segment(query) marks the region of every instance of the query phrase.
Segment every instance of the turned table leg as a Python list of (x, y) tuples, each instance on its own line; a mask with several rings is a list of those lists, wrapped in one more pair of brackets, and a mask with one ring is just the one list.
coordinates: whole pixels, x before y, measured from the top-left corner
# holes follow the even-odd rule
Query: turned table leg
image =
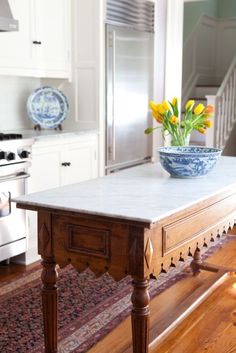
[(134, 279), (132, 283), (134, 289), (131, 298), (133, 306), (131, 317), (132, 319), (132, 326), (133, 348), (133, 353), (148, 353), (149, 335), (149, 318), (150, 314), (149, 305), (150, 300), (148, 288), (149, 284), (149, 279)]
[(192, 270), (194, 276), (195, 276), (200, 273), (200, 265), (202, 264), (201, 255), (201, 251), (198, 249), (196, 249), (194, 253), (193, 261), (191, 262), (190, 266)]
[(57, 353), (57, 333), (58, 329), (57, 324), (57, 289), (56, 285), (57, 277), (57, 273), (55, 267), (56, 265), (53, 258), (48, 258), (42, 257), (42, 264), (43, 268), (41, 277), (43, 285), (42, 288), (42, 301), (43, 311), (44, 331), (45, 349), (45, 353)]

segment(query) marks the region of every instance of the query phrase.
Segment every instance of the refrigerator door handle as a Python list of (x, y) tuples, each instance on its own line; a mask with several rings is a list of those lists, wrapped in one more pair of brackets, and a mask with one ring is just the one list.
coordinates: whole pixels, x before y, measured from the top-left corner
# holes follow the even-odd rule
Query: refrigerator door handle
[(114, 29), (111, 33), (112, 57), (112, 139), (111, 143), (112, 155), (112, 160), (115, 161), (116, 157), (116, 141), (115, 132), (116, 128), (115, 123), (115, 72), (116, 66), (115, 68), (116, 61), (115, 63), (116, 46), (115, 48), (116, 40), (116, 33)]

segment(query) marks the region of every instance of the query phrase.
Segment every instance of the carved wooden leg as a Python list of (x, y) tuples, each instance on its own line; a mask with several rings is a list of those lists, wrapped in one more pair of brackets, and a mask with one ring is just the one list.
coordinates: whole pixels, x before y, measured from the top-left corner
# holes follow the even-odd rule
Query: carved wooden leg
[(41, 277), (43, 285), (42, 288), (42, 301), (43, 309), (44, 331), (45, 349), (45, 353), (57, 353), (57, 329), (58, 331), (57, 322), (57, 289), (56, 285), (57, 277), (57, 273), (55, 267), (56, 265), (53, 258), (42, 257), (42, 264), (43, 268)]
[(149, 279), (134, 279), (132, 283), (134, 288), (131, 299), (133, 304), (133, 308), (131, 316), (132, 316), (132, 326), (133, 348), (133, 353), (148, 353), (149, 335), (149, 318), (150, 314), (149, 305), (150, 300), (148, 288), (149, 284)]
[(195, 275), (196, 275), (200, 273), (200, 269), (199, 265), (200, 266), (202, 262), (201, 257), (201, 253), (199, 249), (196, 249), (194, 253), (193, 261), (192, 261), (190, 265), (194, 276)]

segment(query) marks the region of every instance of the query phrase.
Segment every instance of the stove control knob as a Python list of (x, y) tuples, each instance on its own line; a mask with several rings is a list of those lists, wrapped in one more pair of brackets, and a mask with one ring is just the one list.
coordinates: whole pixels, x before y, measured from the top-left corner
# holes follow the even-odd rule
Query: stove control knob
[(0, 151), (0, 160), (5, 159), (6, 159), (6, 157), (7, 153), (3, 151)]
[(9, 161), (15, 160), (16, 158), (15, 153), (11, 152), (10, 151), (7, 155), (6, 159)]
[(25, 158), (29, 158), (30, 152), (26, 150), (22, 150), (19, 154), (19, 157), (23, 159)]

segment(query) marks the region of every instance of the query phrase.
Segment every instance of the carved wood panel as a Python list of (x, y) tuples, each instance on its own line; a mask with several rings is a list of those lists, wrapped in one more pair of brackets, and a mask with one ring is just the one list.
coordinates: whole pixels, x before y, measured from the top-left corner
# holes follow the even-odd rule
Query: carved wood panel
[(53, 227), (54, 243), (54, 247), (56, 262), (62, 267), (70, 263), (81, 272), (88, 267), (98, 276), (108, 271), (115, 279), (120, 279), (127, 275), (128, 271), (128, 227), (126, 224), (110, 222), (89, 217), (57, 215), (55, 214), (52, 221)]
[(97, 229), (93, 227), (88, 227), (69, 224), (68, 227), (68, 250), (82, 254), (85, 254), (110, 260), (111, 252), (110, 245), (111, 231), (102, 229)]

